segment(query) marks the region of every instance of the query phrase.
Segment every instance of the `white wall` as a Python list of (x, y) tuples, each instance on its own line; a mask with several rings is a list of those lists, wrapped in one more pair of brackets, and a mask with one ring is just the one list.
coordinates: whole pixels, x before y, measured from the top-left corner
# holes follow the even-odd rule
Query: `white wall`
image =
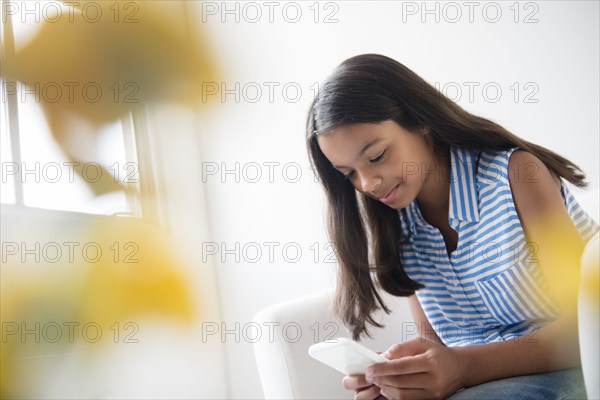
[[(200, 152), (205, 173), (220, 169), (216, 174), (202, 176), (202, 170), (189, 170), (189, 185), (204, 184), (208, 205), (210, 241), (197, 244), (205, 258), (215, 263), (225, 329), (231, 330), (224, 338), (214, 335), (213, 340), (226, 343), (230, 396), (234, 398), (256, 398), (261, 396), (247, 325), (258, 310), (267, 305), (333, 285), (334, 264), (324, 262), (327, 238), (324, 232), (323, 196), (308, 167), (304, 141), (305, 114), (313, 94), (312, 85), (323, 80), (336, 65), (349, 56), (369, 52), (381, 53), (397, 59), (429, 81), (446, 87), (449, 96), (456, 98), (456, 86), (463, 90), (458, 103), (468, 110), (498, 122), (516, 134), (547, 147), (578, 163), (587, 172), (591, 188), (598, 188), (599, 108), (599, 4), (593, 1), (511, 2), (475, 2), (470, 21), (468, 6), (463, 2), (448, 3), (428, 2), (426, 7), (439, 13), (423, 14), (423, 2), (382, 2), (352, 1), (323, 3), (255, 3), (189, 2), (196, 19), (205, 21), (204, 27), (221, 65), (223, 83), (229, 91), (222, 105), (219, 94), (206, 93), (216, 106), (199, 116), (203, 136)], [(288, 182), (295, 178), (295, 163), (283, 175), (281, 166), (297, 162), (302, 176), (296, 183)], [(238, 161), (240, 176), (222, 173), (223, 166), (232, 170)], [(265, 242), (277, 243), (272, 261)], [(266, 163), (275, 163), (273, 179), (270, 183)], [(294, 247), (303, 251), (297, 262), (291, 262)], [(324, 24), (323, 19), (333, 11), (337, 22)], [(303, 95), (294, 103), (294, 87), (300, 87)], [(297, 23), (291, 22), (298, 7), (303, 14)], [(503, 91), (496, 103), (494, 87)], [(287, 261), (280, 250), (288, 244)], [(497, 23), (488, 22), (496, 19), (496, 9), (502, 11)], [(468, 85), (477, 85), (470, 99)], [(269, 22), (269, 7), (273, 7), (273, 22)], [(269, 98), (269, 85), (274, 86), (273, 98)], [(489, 90), (485, 98), (482, 89), (487, 83)], [(321, 248), (315, 259), (314, 243)], [(451, 23), (459, 9), (462, 17)], [(321, 11), (315, 23), (315, 7)], [(252, 184), (259, 171), (263, 177)], [(281, 93), (287, 83), (289, 92)], [(259, 97), (254, 89), (263, 89)], [(514, 99), (516, 87), (520, 96)], [(225, 248), (234, 250), (224, 255)]]

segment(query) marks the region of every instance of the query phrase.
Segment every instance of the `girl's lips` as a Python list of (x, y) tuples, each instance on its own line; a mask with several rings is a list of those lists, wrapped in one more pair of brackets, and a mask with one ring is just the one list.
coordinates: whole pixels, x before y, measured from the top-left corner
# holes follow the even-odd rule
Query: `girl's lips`
[(385, 195), (379, 198), (379, 200), (386, 203), (393, 199), (399, 186), (399, 184), (397, 185)]

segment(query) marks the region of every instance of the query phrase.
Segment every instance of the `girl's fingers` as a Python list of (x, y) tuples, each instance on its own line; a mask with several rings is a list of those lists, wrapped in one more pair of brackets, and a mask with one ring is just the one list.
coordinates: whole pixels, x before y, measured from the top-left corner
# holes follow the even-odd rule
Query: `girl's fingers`
[(366, 377), (371, 380), (376, 377), (380, 376), (424, 373), (429, 371), (429, 364), (427, 361), (427, 356), (421, 354), (416, 356), (409, 356), (397, 359), (391, 360), (387, 362), (373, 365), (368, 368), (366, 373)]
[(430, 382), (430, 378), (429, 374), (423, 373), (415, 373), (417, 374), (399, 375), (393, 376), (389, 375), (377, 377), (374, 378), (373, 383), (380, 387), (385, 386), (393, 387), (401, 389), (425, 389), (429, 386)]
[(372, 386), (372, 383), (367, 382), (364, 375), (351, 375), (353, 376), (347, 375), (349, 376), (345, 376), (342, 382), (343, 387), (348, 390), (357, 390), (368, 387)]
[(400, 389), (388, 386), (383, 386), (380, 390), (381, 395), (385, 396), (388, 399), (416, 400), (422, 400), (431, 398), (426, 391), (417, 389)]
[(402, 343), (398, 343), (391, 346), (384, 354), (385, 357), (389, 359), (397, 359), (403, 357), (410, 356), (414, 356), (425, 352), (435, 344), (430, 341), (420, 338), (416, 338)]
[(355, 392), (354, 400), (372, 400), (377, 399), (380, 394), (380, 388), (374, 385), (370, 385), (369, 387), (361, 389), (361, 390)]

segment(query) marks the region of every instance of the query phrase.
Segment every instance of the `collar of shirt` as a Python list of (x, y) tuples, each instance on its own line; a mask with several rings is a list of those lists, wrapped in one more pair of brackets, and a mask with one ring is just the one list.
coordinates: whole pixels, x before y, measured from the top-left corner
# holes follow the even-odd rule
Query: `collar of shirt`
[[(459, 221), (476, 222), (480, 220), (479, 212), (476, 169), (479, 152), (463, 149), (451, 147), (449, 206), (449, 221)], [(406, 221), (412, 234), (416, 234), (416, 225), (429, 226), (423, 217), (415, 200), (410, 205), (406, 207)]]

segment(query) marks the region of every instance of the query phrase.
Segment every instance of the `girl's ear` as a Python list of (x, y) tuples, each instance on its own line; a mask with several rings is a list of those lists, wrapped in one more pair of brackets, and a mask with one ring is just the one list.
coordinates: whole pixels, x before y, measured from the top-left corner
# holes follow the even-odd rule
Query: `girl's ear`
[(434, 149), (435, 148), (435, 144), (433, 135), (431, 133), (431, 129), (428, 127), (419, 127), (419, 132), (422, 136), (430, 148), (430, 149)]

